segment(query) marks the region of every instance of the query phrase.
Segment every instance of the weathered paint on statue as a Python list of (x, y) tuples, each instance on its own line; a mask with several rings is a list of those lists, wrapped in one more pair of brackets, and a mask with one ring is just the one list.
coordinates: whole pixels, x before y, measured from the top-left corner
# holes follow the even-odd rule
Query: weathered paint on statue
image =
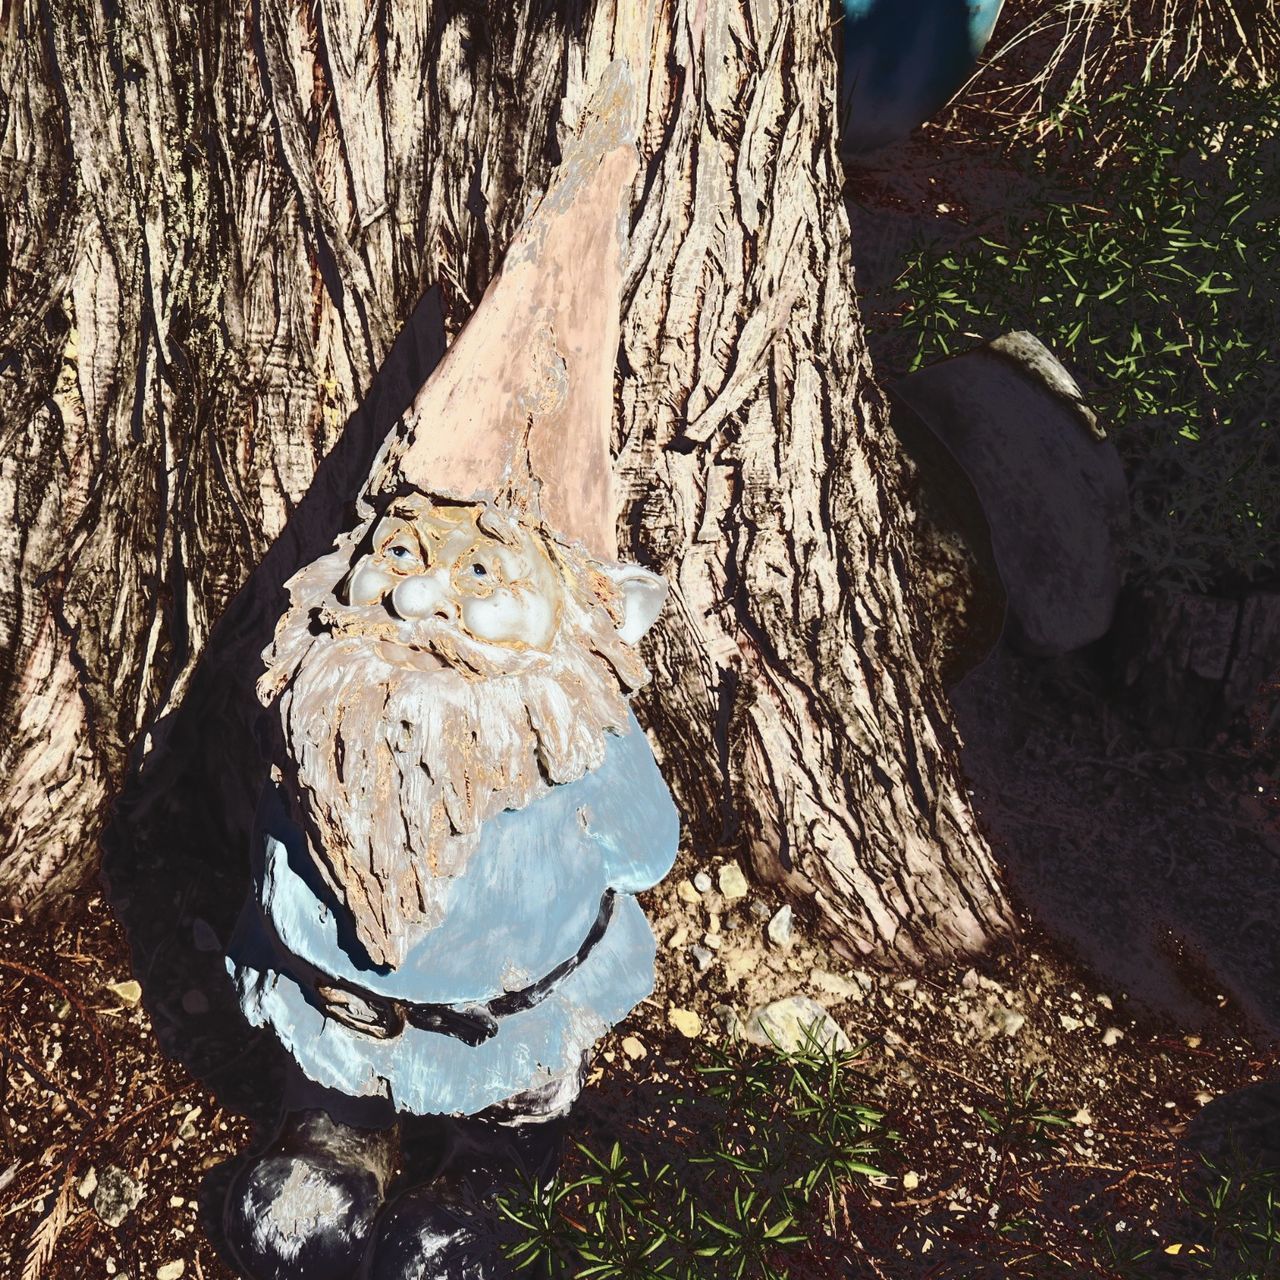
[(656, 616), (666, 585), (639, 567), (601, 564), (546, 530), (493, 505), (445, 502), (412, 493), (291, 581), (292, 606), (280, 624), (259, 689), (277, 719), (277, 777), (261, 800), (254, 851), (256, 900), (246, 908), (229, 959), (249, 1021), (271, 1026), (312, 1081), (348, 1095), (386, 1097), (399, 1111), (471, 1114), (526, 1090), (552, 1091), (561, 1103), (572, 1099), (590, 1045), (652, 990), (654, 938), (632, 895), (658, 882), (672, 866), (678, 837), (677, 812), (625, 697), (648, 678), (633, 646)]
[(655, 940), (635, 897), (672, 867), (679, 831), (677, 812), (627, 700), (649, 677), (636, 649), (667, 594), (661, 577), (616, 560), (618, 507), (610, 445), (627, 211), (637, 168), (630, 75), (616, 63), (605, 76), (547, 191), (520, 227), (480, 304), (381, 451), (358, 501), (359, 524), (287, 583), (289, 598), (257, 687), (266, 712), (273, 777), (260, 800), (253, 840), (253, 885), (226, 959), (248, 1020), (278, 1036), (293, 1061), (279, 1136), (232, 1180), (223, 1213), (227, 1241), (252, 1280), (494, 1280), (508, 1273), (459, 1199), (459, 1187), (491, 1189), (518, 1168), (544, 1177), (554, 1163), (560, 1125), (582, 1085), (592, 1045), (653, 989)]

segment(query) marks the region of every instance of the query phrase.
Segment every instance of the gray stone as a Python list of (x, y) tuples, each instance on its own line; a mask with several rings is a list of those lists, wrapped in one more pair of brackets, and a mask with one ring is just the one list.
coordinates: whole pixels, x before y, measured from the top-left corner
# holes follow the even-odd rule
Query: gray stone
[(691, 948), (691, 954), (699, 971), (706, 971), (710, 966), (714, 958), (714, 953), (705, 947), (701, 946), (695, 946)]
[(114, 1166), (108, 1166), (99, 1175), (92, 1202), (94, 1212), (108, 1226), (118, 1229), (144, 1196), (142, 1187), (122, 1170)]
[(711, 877), (704, 871), (699, 871), (693, 878), (694, 887), (701, 893), (707, 893), (712, 889), (713, 885)]
[(713, 1006), (712, 1013), (725, 1032), (732, 1037), (740, 1036), (743, 1030), (741, 1020), (736, 1010), (731, 1005), (720, 1003)]
[(820, 1046), (845, 1051), (852, 1047), (848, 1036), (822, 1005), (805, 996), (793, 995), (753, 1008), (747, 1017), (746, 1038), (757, 1045), (774, 1045), (788, 1052), (796, 1052), (809, 1046), (811, 1037)]
[(1198, 1162), (1200, 1175), (1210, 1182), (1214, 1179), (1205, 1163), (1222, 1173), (1247, 1172), (1251, 1169), (1280, 1171), (1280, 1081), (1265, 1081), (1215, 1098), (1202, 1108), (1189, 1123), (1185, 1141), (1202, 1160)]
[(858, 983), (834, 972), (815, 967), (810, 974), (810, 984), (814, 989), (839, 1000), (849, 999), (859, 1001), (863, 999), (865, 994), (862, 986)]
[(781, 907), (768, 923), (767, 934), (771, 943), (781, 948), (788, 948), (794, 943), (794, 927), (792, 907), (788, 904)]
[(1008, 596), (1006, 635), (1023, 652), (1056, 657), (1099, 639), (1111, 626), (1120, 584), (1119, 545), (1129, 520), (1128, 487), (1119, 456), (1083, 400), (1078, 387), (1054, 356), (1031, 333), (1015, 332), (963, 354), (926, 367), (893, 384), (891, 397), (925, 424), (950, 453), (977, 493), (990, 528), (991, 548)]

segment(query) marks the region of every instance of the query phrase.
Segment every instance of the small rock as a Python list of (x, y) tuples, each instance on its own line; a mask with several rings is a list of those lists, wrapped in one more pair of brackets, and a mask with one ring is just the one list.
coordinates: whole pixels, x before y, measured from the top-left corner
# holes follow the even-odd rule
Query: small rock
[(188, 1141), (192, 1139), (197, 1135), (196, 1121), (202, 1113), (202, 1106), (196, 1106), (189, 1109), (182, 1118), (178, 1130), (178, 1137)]
[(185, 992), (182, 998), (182, 1006), (185, 1012), (194, 1016), (203, 1015), (209, 1011), (209, 1002), (207, 997), (202, 991), (193, 988)]
[(156, 1273), (156, 1280), (178, 1280), (185, 1272), (185, 1262), (181, 1259), (176, 1259), (160, 1266)]
[(699, 892), (693, 883), (685, 879), (680, 881), (677, 887), (677, 895), (681, 901), (691, 905), (698, 905), (701, 899)]
[(752, 1009), (747, 1019), (746, 1037), (754, 1043), (767, 1046), (773, 1044), (788, 1052), (796, 1052), (808, 1046), (811, 1037), (821, 1047), (847, 1051), (852, 1047), (848, 1037), (823, 1006), (805, 996), (793, 995)]
[(729, 1036), (734, 1037), (741, 1035), (742, 1031), (741, 1021), (735, 1009), (730, 1005), (721, 1003), (714, 1006), (712, 1011), (721, 1027)]
[(978, 984), (978, 976), (975, 969), (969, 968), (963, 975), (961, 979), (961, 986), (965, 989), (971, 990), (977, 988)]
[(143, 1188), (121, 1169), (108, 1165), (99, 1177), (92, 1203), (93, 1210), (106, 1225), (118, 1229), (141, 1200), (143, 1196)]
[(689, 951), (699, 972), (705, 972), (710, 966), (714, 958), (714, 952), (705, 947), (696, 945)]
[(638, 1060), (647, 1056), (647, 1048), (636, 1036), (627, 1036), (621, 1041), (621, 1046), (625, 1054), (633, 1060)]
[(675, 1006), (670, 1006), (668, 1010), (668, 1022), (681, 1034), (688, 1038), (696, 1038), (702, 1034), (701, 1020), (696, 1012), (691, 1011)]
[(91, 1166), (77, 1186), (77, 1193), (82, 1200), (89, 1201), (93, 1195), (98, 1185), (98, 1179), (96, 1168)]
[(1081, 1020), (1067, 1014), (1060, 1014), (1058, 1019), (1063, 1028), (1068, 1031), (1078, 1030), (1083, 1024)]
[(918, 979), (911, 977), (894, 983), (894, 989), (906, 993), (911, 993), (915, 992), (918, 986)]
[(902, 1177), (901, 1184), (904, 1190), (914, 1190), (919, 1186), (920, 1178), (916, 1172), (908, 1170)]
[(1109, 1010), (1113, 1010), (1114, 1006), (1112, 1000), (1108, 995), (1099, 993), (1095, 998), (1097, 1002)]
[(1020, 1012), (1004, 1006), (998, 1006), (992, 1015), (993, 1021), (1001, 1033), (1009, 1037), (1014, 1037), (1026, 1022), (1025, 1015)]
[(1114, 1027), (1108, 1027), (1104, 1032), (1102, 1039), (1102, 1043), (1106, 1046), (1110, 1047), (1115, 1045), (1124, 1035), (1123, 1031)]
[(793, 909), (789, 904), (781, 907), (768, 923), (767, 930), (767, 936), (772, 944), (783, 949), (789, 948), (793, 944), (794, 938)]
[(1093, 1123), (1092, 1117), (1086, 1108), (1080, 1107), (1071, 1118), (1072, 1123), (1084, 1126), (1091, 1126)]
[(736, 861), (732, 861), (721, 867), (718, 876), (719, 890), (727, 901), (731, 901), (746, 897), (749, 892), (749, 885), (741, 869)]
[(704, 934), (703, 941), (705, 946), (714, 950), (718, 950), (722, 947), (724, 940), (719, 934), (713, 931), (709, 931)]
[(694, 877), (693, 884), (699, 893), (706, 893), (712, 889), (712, 881), (710, 876), (704, 871), (700, 871)]
[(685, 945), (688, 940), (688, 930), (686, 926), (681, 923), (675, 930), (668, 941), (667, 946), (671, 949), (676, 950)]
[(110, 992), (123, 1004), (129, 1006), (136, 1006), (141, 1000), (141, 985), (135, 980), (131, 979), (117, 983), (106, 984), (106, 990)]
[(861, 1001), (864, 997), (864, 991), (860, 984), (833, 972), (815, 967), (810, 974), (810, 984), (816, 990), (840, 1000), (851, 999)]
[(759, 920), (768, 920), (771, 914), (770, 909), (767, 904), (757, 899), (753, 899), (750, 903), (749, 909), (754, 917)]

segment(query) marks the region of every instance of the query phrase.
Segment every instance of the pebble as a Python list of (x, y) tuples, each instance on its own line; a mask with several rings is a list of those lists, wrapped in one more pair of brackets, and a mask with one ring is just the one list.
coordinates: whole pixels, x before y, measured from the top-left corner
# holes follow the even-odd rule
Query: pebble
[(833, 972), (815, 967), (810, 974), (810, 984), (816, 990), (840, 1000), (850, 999), (861, 1001), (864, 997), (864, 990), (860, 984)]
[(128, 1006), (136, 1006), (141, 1000), (141, 985), (135, 980), (131, 979), (117, 983), (106, 984), (106, 990), (110, 992), (122, 1003)]
[(1025, 1015), (1018, 1011), (1010, 1009), (1004, 1006), (998, 1006), (991, 1017), (1000, 1032), (1007, 1036), (1014, 1037), (1026, 1022)]
[(88, 1201), (92, 1196), (98, 1185), (98, 1180), (96, 1168), (91, 1166), (77, 1186), (77, 1193), (81, 1199)]
[(119, 1228), (143, 1197), (142, 1187), (122, 1170), (113, 1166), (108, 1166), (102, 1171), (93, 1195), (93, 1210), (101, 1220), (112, 1228)]
[(1102, 1041), (1104, 1045), (1110, 1047), (1115, 1045), (1124, 1035), (1123, 1031), (1114, 1027), (1109, 1027), (1103, 1032)]
[(705, 972), (710, 966), (714, 958), (714, 952), (705, 947), (696, 945), (689, 951), (699, 972)]
[(707, 947), (713, 950), (719, 950), (722, 946), (724, 940), (719, 934), (709, 931), (703, 936), (703, 944)]
[(914, 1190), (919, 1186), (920, 1178), (916, 1172), (909, 1170), (902, 1177), (901, 1184), (904, 1190)]
[(625, 1036), (621, 1042), (621, 1046), (625, 1054), (632, 1060), (638, 1060), (647, 1056), (647, 1048), (636, 1036)]
[(185, 1262), (181, 1259), (176, 1259), (160, 1266), (156, 1273), (156, 1280), (178, 1280), (185, 1272)]
[(736, 1010), (730, 1005), (721, 1003), (713, 1006), (712, 1013), (726, 1033), (731, 1036), (739, 1036), (742, 1030), (741, 1022)]
[(680, 881), (677, 887), (677, 895), (680, 900), (690, 905), (698, 905), (701, 899), (699, 892), (693, 883), (685, 879)]
[(781, 907), (768, 923), (767, 930), (767, 935), (771, 944), (784, 949), (789, 948), (794, 940), (794, 923), (792, 907), (788, 904)]
[(754, 917), (762, 921), (770, 918), (771, 912), (769, 906), (758, 899), (753, 899), (750, 903), (749, 909)]
[(688, 940), (688, 930), (686, 926), (682, 924), (677, 927), (668, 941), (667, 946), (671, 949), (678, 949), (686, 944)]
[(802, 995), (793, 995), (753, 1008), (747, 1018), (746, 1037), (754, 1043), (767, 1046), (773, 1044), (788, 1052), (795, 1052), (807, 1046), (809, 1029), (816, 1022), (812, 1035), (819, 1045), (845, 1051), (852, 1049), (848, 1036), (822, 1005)]
[(688, 1038), (696, 1038), (702, 1034), (702, 1025), (701, 1020), (696, 1012), (684, 1009), (677, 1006), (670, 1006), (668, 1010), (668, 1022), (681, 1034)]
[(705, 893), (711, 890), (713, 883), (710, 876), (704, 871), (700, 871), (695, 876), (693, 880), (693, 885), (699, 893)]
[(749, 892), (749, 885), (741, 869), (736, 861), (732, 861), (721, 867), (718, 876), (719, 890), (727, 901), (731, 901), (746, 897)]
[(202, 1112), (202, 1106), (196, 1106), (189, 1109), (184, 1115), (179, 1125), (178, 1136), (185, 1140), (191, 1140), (197, 1135), (197, 1128), (195, 1122), (200, 1116)]

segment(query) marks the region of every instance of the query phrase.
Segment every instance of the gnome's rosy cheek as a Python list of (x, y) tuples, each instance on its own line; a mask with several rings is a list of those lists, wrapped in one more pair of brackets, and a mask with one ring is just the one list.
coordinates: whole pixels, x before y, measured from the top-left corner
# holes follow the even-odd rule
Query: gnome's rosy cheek
[(352, 570), (338, 590), (339, 598), (351, 606), (365, 606), (374, 604), (382, 600), (398, 579), (367, 558)]
[(507, 587), (500, 587), (487, 596), (466, 598), (462, 603), (462, 618), (464, 627), (474, 638), (496, 644), (545, 650), (551, 649), (555, 636), (557, 620), (555, 603), (540, 593), (526, 591), (519, 594)]

